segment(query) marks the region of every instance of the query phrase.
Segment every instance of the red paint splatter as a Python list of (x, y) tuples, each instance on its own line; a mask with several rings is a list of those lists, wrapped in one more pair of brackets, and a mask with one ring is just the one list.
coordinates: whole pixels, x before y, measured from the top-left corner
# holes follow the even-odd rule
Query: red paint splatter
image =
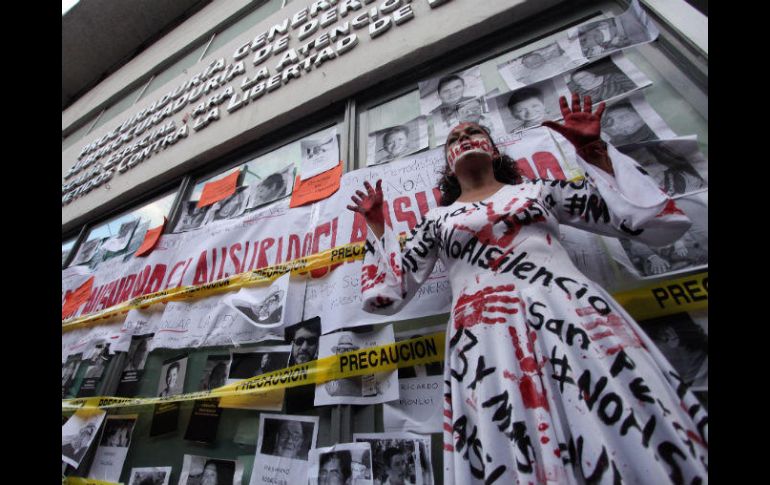
[(400, 267), (397, 261), (396, 260), (396, 255), (393, 251), (390, 254), (390, 265), (392, 270), (396, 277), (400, 278), (402, 274)]
[(449, 410), (444, 410), (444, 416), (451, 419), (453, 416), (452, 417), (452, 412)]
[[(519, 199), (513, 197), (510, 202), (505, 205), (501, 214), (494, 211), (494, 202), (490, 202), (486, 207), (487, 217), (488, 223), (478, 230), (459, 224), (455, 225), (456, 229), (468, 232), (473, 234), (484, 244), (501, 247), (509, 247), (512, 242), (518, 234), (523, 226), (514, 216), (528, 211), (533, 204), (530, 199), (512, 213), (508, 213), (512, 207)], [(495, 235), (494, 227), (502, 222), (504, 228), (502, 233), (499, 237)], [(539, 215), (531, 218), (531, 222), (544, 222), (546, 217)]]
[(493, 287), (487, 287), (479, 291), (469, 295), (465, 294), (460, 295), (453, 310), (454, 326), (455, 329), (472, 327), (480, 323), (493, 324), (504, 323), (508, 320), (503, 316), (495, 318), (484, 316), (484, 312), (491, 313), (516, 314), (519, 310), (513, 307), (498, 305), (493, 305), (493, 303), (505, 303), (512, 304), (521, 303), (520, 299), (516, 297), (506, 295), (501, 293), (513, 291), (516, 287), (512, 284)]
[(550, 440), (549, 438), (545, 436), (541, 436), (540, 440), (542, 444), (547, 444)]
[(547, 233), (546, 238), (548, 245), (551, 245), (551, 237), (549, 233), (548, 235)]
[(371, 289), (384, 282), (386, 276), (385, 273), (379, 273), (377, 265), (372, 264), (370, 265), (365, 265), (362, 267), (361, 284), (362, 286), (361, 291), (367, 291)]
[(560, 457), (561, 453), (560, 449), (554, 449), (554, 453), (556, 457)]
[(444, 430), (450, 433), (454, 432), (453, 431), (453, 429), (451, 425), (447, 423), (444, 423), (443, 426)]
[(525, 407), (531, 409), (541, 407), (546, 410), (549, 410), (549, 405), (546, 398), (546, 392), (544, 388), (541, 393), (536, 383), (532, 378), (532, 374), (539, 375), (541, 368), (547, 363), (546, 358), (539, 366), (534, 356), (534, 343), (538, 335), (533, 331), (528, 333), (526, 345), (527, 352), (532, 355), (526, 355), (521, 343), (516, 329), (509, 327), (508, 331), (512, 339), (516, 357), (519, 362), (519, 365), (524, 374), (519, 381), (519, 388)]
[(598, 310), (590, 306), (588, 307), (582, 308), (578, 308), (575, 310), (578, 316), (585, 316), (594, 314), (598, 314)]
[(690, 430), (686, 431), (688, 437), (693, 441), (705, 448), (709, 448), (708, 447), (699, 436), (694, 432)]
[(596, 329), (597, 331), (593, 333), (589, 333), (589, 338), (594, 341), (599, 341), (608, 338), (612, 338), (611, 346), (606, 348), (600, 346), (604, 351), (606, 355), (613, 355), (622, 349), (628, 347), (642, 347), (641, 338), (627, 325), (623, 319), (614, 313), (610, 313), (606, 318), (598, 317), (591, 322), (585, 325), (585, 329), (589, 332)]
[(503, 377), (510, 380), (514, 382), (518, 382), (518, 378), (512, 373), (506, 370), (504, 370), (503, 373)]
[(542, 423), (538, 426), (538, 430), (540, 431), (544, 431), (549, 428), (549, 425), (546, 423)]
[(662, 217), (666, 215), (677, 214), (686, 215), (683, 211), (678, 208), (673, 200), (669, 199), (666, 205), (660, 213), (655, 217)]
[(453, 445), (444, 443), (446, 444), (443, 445), (445, 451), (454, 452), (454, 448)]

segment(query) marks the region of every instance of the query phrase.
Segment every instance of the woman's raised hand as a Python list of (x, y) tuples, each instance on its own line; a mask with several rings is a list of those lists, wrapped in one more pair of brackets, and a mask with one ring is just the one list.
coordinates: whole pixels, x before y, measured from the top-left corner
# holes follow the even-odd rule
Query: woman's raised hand
[(376, 182), (374, 189), (368, 181), (363, 182), (366, 193), (360, 190), (356, 190), (356, 194), (350, 198), (354, 204), (346, 207), (353, 212), (357, 212), (363, 215), (369, 227), (373, 230), (376, 237), (380, 238), (384, 232), (383, 200), (382, 183), (381, 179)]
[(565, 97), (561, 96), (559, 100), (561, 112), (564, 119), (564, 124), (552, 121), (545, 121), (541, 125), (548, 127), (561, 134), (577, 148), (581, 148), (600, 139), (601, 121), (601, 117), (605, 107), (605, 103), (601, 102), (592, 114), (592, 102), (590, 96), (585, 96), (582, 110), (580, 104), (580, 96), (576, 93), (572, 93), (572, 107), (570, 108)]

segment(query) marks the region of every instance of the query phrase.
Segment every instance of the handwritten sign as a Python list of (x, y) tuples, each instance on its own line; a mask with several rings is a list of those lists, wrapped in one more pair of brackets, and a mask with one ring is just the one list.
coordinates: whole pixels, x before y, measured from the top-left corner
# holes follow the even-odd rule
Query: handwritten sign
[(339, 189), (343, 163), (341, 160), (336, 167), (304, 181), (297, 175), (290, 203), (291, 208), (297, 207), (329, 197)]
[(231, 174), (221, 179), (210, 182), (204, 186), (200, 199), (197, 204), (196, 208), (201, 208), (213, 204), (230, 196), (235, 193), (238, 179), (240, 173), (239, 169)]

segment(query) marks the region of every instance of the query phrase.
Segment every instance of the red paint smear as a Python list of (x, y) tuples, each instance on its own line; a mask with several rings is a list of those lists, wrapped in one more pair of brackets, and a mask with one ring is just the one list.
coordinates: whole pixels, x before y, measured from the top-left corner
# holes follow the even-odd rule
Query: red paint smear
[(556, 457), (560, 457), (561, 453), (560, 449), (554, 449), (554, 453)]
[(512, 373), (506, 370), (504, 370), (503, 375), (504, 378), (509, 379), (515, 382), (519, 381), (518, 380), (518, 378)]
[(598, 328), (598, 331), (588, 335), (594, 341), (598, 341), (610, 337), (615, 337), (620, 342), (612, 342), (612, 346), (605, 350), (605, 355), (613, 355), (622, 349), (628, 347), (642, 347), (641, 340), (637, 334), (625, 323), (623, 319), (614, 313), (610, 313), (606, 318), (598, 317), (592, 322), (585, 325), (585, 329), (590, 331)]
[(448, 444), (444, 444), (444, 449), (445, 451), (454, 452), (454, 448), (453, 445)]
[(547, 233), (546, 238), (548, 245), (551, 245), (551, 237), (549, 233), (548, 235)]
[(693, 441), (694, 441), (703, 447), (707, 449), (708, 449), (708, 447), (701, 439), (696, 433), (690, 430), (686, 431), (688, 437)]
[(507, 303), (511, 304), (522, 303), (519, 298), (497, 293), (509, 292), (515, 290), (515, 285), (510, 284), (493, 287), (486, 287), (479, 291), (469, 295), (461, 294), (453, 310), (454, 324), (455, 329), (472, 327), (480, 323), (492, 324), (505, 323), (506, 319), (503, 317), (492, 318), (483, 316), (484, 312), (492, 313), (496, 312), (508, 314), (513, 314), (518, 313), (518, 308), (514, 308), (503, 306), (491, 305), (494, 303)]
[(594, 308), (590, 306), (588, 307), (575, 309), (578, 316), (585, 316), (595, 314), (599, 312)]
[(666, 215), (677, 214), (686, 215), (683, 211), (678, 208), (673, 200), (669, 199), (665, 207), (656, 217), (662, 217)]
[(453, 429), (451, 425), (447, 423), (444, 423), (443, 426), (444, 430), (450, 433), (454, 432), (453, 431)]
[(385, 273), (378, 273), (378, 269), (377, 265), (363, 265), (362, 270), (361, 281), (362, 285), (361, 292), (367, 291), (384, 282), (386, 276)]
[(453, 416), (452, 417), (452, 412), (449, 410), (444, 410), (443, 415), (444, 413), (444, 416), (451, 419)]
[(543, 435), (540, 439), (540, 440), (542, 444), (546, 444), (551, 440), (548, 437), (544, 436)]
[[(528, 201), (525, 203), (513, 213), (507, 213), (511, 208), (519, 199), (513, 197), (510, 202), (504, 206), (502, 214), (494, 212), (494, 202), (490, 202), (486, 207), (488, 224), (484, 225), (479, 231), (460, 224), (455, 225), (456, 229), (468, 232), (474, 234), (480, 242), (489, 245), (501, 247), (508, 247), (518, 234), (523, 226), (516, 220), (514, 216), (526, 211), (533, 205), (533, 201)], [(494, 226), (501, 222), (505, 224), (505, 228), (501, 237), (496, 237), (494, 233)], [(542, 215), (532, 218), (532, 222), (544, 222), (545, 218)]]
[(390, 254), (390, 265), (392, 270), (396, 277), (400, 278), (402, 273), (398, 263), (396, 261), (396, 254), (392, 252)]
[[(522, 376), (519, 382), (519, 388), (525, 407), (529, 409), (541, 407), (549, 411), (549, 406), (546, 397), (546, 391), (538, 392), (537, 385), (530, 375), (527, 374), (539, 373), (540, 368), (545, 365), (546, 360), (539, 367), (533, 355), (526, 355), (521, 345), (516, 329), (509, 327), (508, 331), (511, 337), (515, 351), (516, 357), (519, 361), (520, 367), (526, 374)], [(534, 342), (538, 336), (533, 330), (532, 332), (528, 332), (527, 351), (532, 354), (534, 350)]]
[(542, 423), (538, 426), (538, 430), (541, 431), (543, 431), (549, 428), (549, 425), (546, 423)]

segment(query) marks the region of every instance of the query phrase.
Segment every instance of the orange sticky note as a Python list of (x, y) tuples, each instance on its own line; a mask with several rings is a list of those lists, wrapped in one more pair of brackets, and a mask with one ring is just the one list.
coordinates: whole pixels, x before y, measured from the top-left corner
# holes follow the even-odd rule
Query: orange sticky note
[(82, 304), (86, 302), (91, 295), (94, 281), (94, 276), (91, 276), (89, 279), (66, 297), (62, 310), (62, 318), (65, 318), (73, 314)]
[(164, 228), (167, 221), (165, 217), (163, 223), (159, 226), (155, 228), (149, 229), (146, 233), (143, 242), (137, 250), (134, 255), (137, 256), (142, 256), (149, 253), (155, 246), (159, 240)]
[(196, 207), (199, 208), (213, 204), (234, 194), (236, 190), (238, 178), (240, 174), (240, 169), (221, 179), (207, 183), (204, 187), (199, 201), (198, 202)]
[(293, 191), (290, 203), (290, 207), (297, 207), (329, 197), (339, 189), (343, 165), (341, 160), (338, 166), (309, 179), (302, 181), (299, 176), (296, 177)]

